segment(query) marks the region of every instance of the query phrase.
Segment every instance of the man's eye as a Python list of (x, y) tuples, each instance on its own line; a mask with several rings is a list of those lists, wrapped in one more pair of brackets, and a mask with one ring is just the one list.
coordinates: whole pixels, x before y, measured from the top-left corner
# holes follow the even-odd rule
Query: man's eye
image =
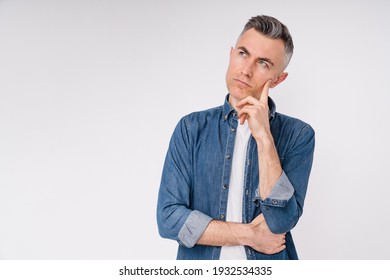
[(242, 51), (239, 51), (239, 55), (242, 56), (246, 56), (246, 52)]
[(269, 68), (269, 66), (267, 62), (263, 60), (261, 60), (260, 59), (259, 64), (263, 67)]

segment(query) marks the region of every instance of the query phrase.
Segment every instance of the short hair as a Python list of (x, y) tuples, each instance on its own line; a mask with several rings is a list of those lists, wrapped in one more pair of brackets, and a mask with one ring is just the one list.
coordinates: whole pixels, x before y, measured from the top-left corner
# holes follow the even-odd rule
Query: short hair
[(285, 66), (286, 68), (292, 56), (294, 48), (292, 37), (287, 27), (277, 19), (270, 16), (263, 15), (259, 15), (251, 18), (245, 25), (243, 30), (240, 35), (240, 36), (248, 30), (254, 28), (256, 31), (269, 38), (276, 39), (281, 39), (284, 43), (285, 46), (286, 60)]

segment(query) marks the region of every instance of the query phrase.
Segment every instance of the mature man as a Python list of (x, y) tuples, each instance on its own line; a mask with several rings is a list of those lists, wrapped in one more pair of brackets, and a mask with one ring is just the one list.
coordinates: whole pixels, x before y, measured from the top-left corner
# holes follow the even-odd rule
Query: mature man
[(230, 59), (225, 81), (229, 92), (222, 106), (190, 114), (182, 118), (174, 130), (165, 161), (159, 193), (157, 209), (157, 218), (160, 236), (179, 241), (178, 259), (298, 259), (297, 254), (290, 231), (297, 223), (302, 213), (314, 153), (314, 131), (309, 125), (299, 120), (276, 112), (274, 103), (268, 95), (269, 90), (284, 81), (288, 75), (285, 71), (293, 52), (293, 41), (287, 28), (276, 19), (268, 16), (257, 16), (249, 19), (230, 54)]

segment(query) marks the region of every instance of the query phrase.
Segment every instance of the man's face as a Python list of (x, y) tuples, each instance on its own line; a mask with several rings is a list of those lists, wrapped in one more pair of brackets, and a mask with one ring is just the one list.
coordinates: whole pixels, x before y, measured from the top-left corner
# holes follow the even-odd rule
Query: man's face
[(281, 82), (287, 77), (287, 73), (283, 72), (285, 65), (285, 47), (282, 39), (269, 39), (252, 28), (246, 31), (238, 40), (235, 47), (231, 49), (229, 65), (226, 76), (226, 82), (230, 95), (229, 101), (234, 107), (239, 101), (248, 96), (252, 96), (259, 99), (263, 88), (265, 84), (268, 80), (272, 79), (271, 87), (274, 87)]

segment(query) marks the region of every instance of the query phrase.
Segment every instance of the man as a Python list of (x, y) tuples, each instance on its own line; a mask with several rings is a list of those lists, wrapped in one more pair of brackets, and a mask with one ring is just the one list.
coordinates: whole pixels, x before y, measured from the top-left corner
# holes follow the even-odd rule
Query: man
[(314, 131), (309, 125), (301, 121), (276, 112), (274, 102), (268, 96), (269, 90), (284, 81), (288, 75), (285, 71), (293, 52), (293, 41), (287, 28), (276, 19), (268, 16), (257, 16), (249, 20), (237, 41), (235, 47), (231, 49), (229, 65), (226, 76), (226, 82), (229, 93), (222, 106), (190, 114), (182, 118), (175, 129), (171, 139), (164, 166), (160, 188), (157, 209), (157, 217), (160, 235), (179, 242), (177, 259), (298, 259), (297, 254), (290, 231), (296, 224), (302, 213), (314, 153)]

